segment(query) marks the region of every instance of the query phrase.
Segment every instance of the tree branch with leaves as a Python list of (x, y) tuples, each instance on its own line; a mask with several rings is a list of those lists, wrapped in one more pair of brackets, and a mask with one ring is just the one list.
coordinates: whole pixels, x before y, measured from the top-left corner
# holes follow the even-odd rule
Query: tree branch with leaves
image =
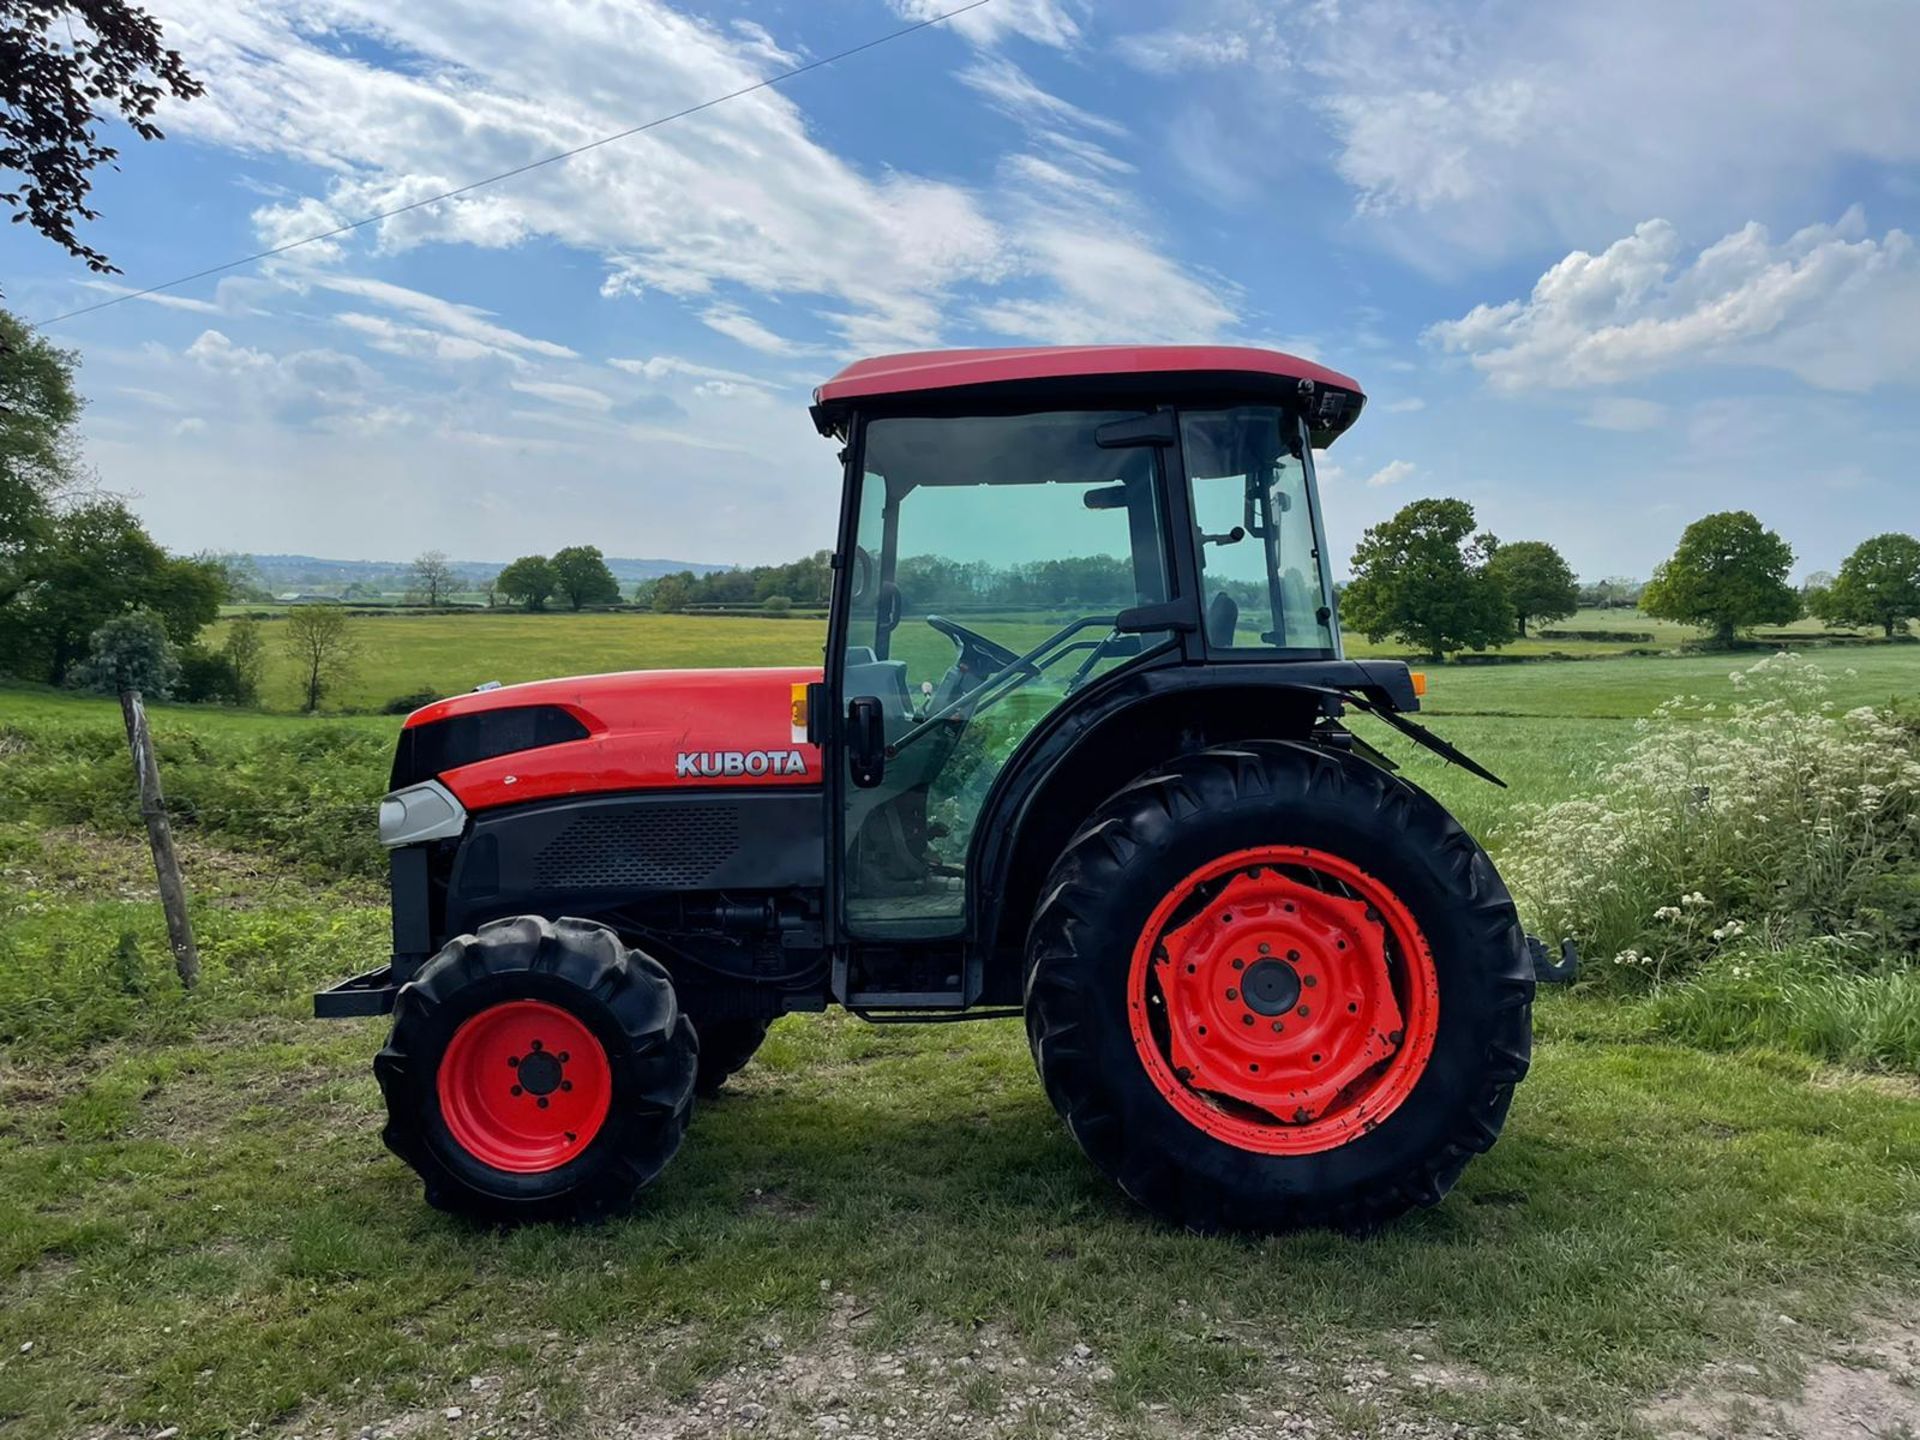
[(94, 168), (117, 160), (118, 150), (101, 139), (101, 129), (116, 117), (144, 141), (163, 138), (154, 117), (164, 97), (187, 102), (204, 92), (178, 52), (164, 47), (160, 24), (142, 9), (123, 0), (0, 0), (0, 170), (18, 175), (22, 182), (0, 193), (16, 222), (23, 220), (97, 273), (119, 273), (104, 253), (78, 238), (76, 223), (99, 218), (88, 202)]

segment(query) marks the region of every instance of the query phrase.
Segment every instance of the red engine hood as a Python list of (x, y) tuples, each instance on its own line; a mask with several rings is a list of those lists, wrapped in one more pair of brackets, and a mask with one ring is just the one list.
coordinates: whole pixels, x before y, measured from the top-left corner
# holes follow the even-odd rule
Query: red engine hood
[(440, 778), (469, 810), (582, 794), (667, 788), (816, 785), (820, 779), (820, 751), (804, 739), (804, 687), (823, 678), (820, 668), (790, 668), (637, 671), (534, 682), (452, 697), (412, 713), (405, 722), (408, 729), (463, 715), (528, 706), (555, 706), (575, 716), (588, 729), (586, 738), (503, 755), (446, 771)]

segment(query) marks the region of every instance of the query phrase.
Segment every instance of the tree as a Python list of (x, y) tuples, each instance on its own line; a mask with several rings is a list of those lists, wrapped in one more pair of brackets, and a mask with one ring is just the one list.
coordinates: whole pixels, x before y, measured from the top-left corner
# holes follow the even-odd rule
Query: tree
[(677, 572), (659, 577), (653, 584), (650, 606), (656, 613), (676, 613), (685, 609), (694, 595), (695, 578), (691, 572)]
[(1920, 541), (1906, 534), (1890, 532), (1863, 541), (1843, 563), (1838, 575), (1824, 588), (1808, 587), (1807, 608), (1829, 624), (1852, 626), (1879, 625), (1888, 639), (1905, 630), (1912, 619), (1920, 616)]
[(615, 604), (620, 600), (619, 586), (597, 546), (569, 546), (556, 552), (549, 563), (554, 577), (554, 588), (568, 604), (570, 609), (577, 612), (587, 605)]
[(542, 610), (555, 589), (556, 579), (551, 565), (545, 556), (531, 555), (518, 558), (503, 569), (496, 580), (501, 593), (509, 600), (522, 605), (529, 611)]
[(479, 589), (485, 602), (486, 608), (490, 610), (496, 608), (501, 595), (499, 582), (500, 578), (498, 572), (480, 582)]
[(1798, 617), (1801, 600), (1786, 580), (1794, 554), (1783, 539), (1765, 527), (1748, 511), (1711, 513), (1687, 527), (1672, 557), (1658, 566), (1641, 599), (1641, 609), (1650, 616), (1709, 628), (1717, 645), (1730, 646), (1738, 630), (1762, 623), (1786, 623)]
[(283, 644), (290, 658), (295, 662), (303, 695), (303, 709), (310, 713), (316, 710), (322, 697), (351, 677), (357, 651), (344, 610), (334, 603), (319, 603), (295, 607), (289, 612)]
[(221, 651), (234, 676), (236, 697), (239, 703), (251, 704), (257, 701), (264, 676), (265, 654), (260, 622), (251, 616), (241, 615), (229, 622)]
[(74, 428), (83, 404), (73, 385), (74, 355), (53, 345), (9, 313), (0, 310), (0, 608), (17, 596), (31, 579), (31, 555), (46, 541), (56, 500), (76, 486), (81, 471)]
[(1569, 617), (1578, 609), (1579, 598), (1576, 577), (1555, 547), (1544, 541), (1500, 542), (1487, 563), (1488, 572), (1505, 586), (1515, 617), (1518, 636), (1525, 638), (1529, 619), (1548, 621)]
[(444, 604), (454, 589), (456, 578), (445, 552), (430, 550), (417, 556), (410, 569), (410, 585), (412, 593), (419, 595), (428, 608), (435, 609)]
[(117, 148), (101, 143), (100, 128), (112, 122), (111, 110), (143, 141), (163, 138), (152, 117), (163, 94), (185, 102), (203, 93), (178, 53), (162, 46), (160, 25), (144, 11), (124, 0), (0, 0), (0, 169), (21, 175), (25, 183), (0, 194), (14, 215), (99, 273), (118, 273), (104, 254), (76, 238), (74, 222), (98, 218), (86, 203), (94, 167), (117, 159)]
[(1391, 519), (1367, 529), (1352, 558), (1353, 577), (1340, 596), (1342, 620), (1377, 641), (1392, 635), (1415, 645), (1436, 661), (1458, 649), (1503, 645), (1513, 634), (1513, 613), (1505, 587), (1487, 568), (1488, 553), (1499, 548), (1491, 536), (1473, 536), (1474, 514), (1470, 504), (1456, 499), (1426, 499), (1410, 503)]
[(45, 542), (32, 550), (25, 563), (26, 577), (12, 603), (0, 608), (0, 669), (58, 684), (87, 650), (91, 635), (106, 620), (131, 610), (146, 608), (158, 615), (174, 645), (184, 645), (216, 618), (225, 594), (225, 576), (217, 563), (169, 556), (145, 531), (135, 516), (119, 501), (97, 501), (59, 514), (49, 522)]
[(182, 673), (179, 658), (163, 622), (150, 611), (139, 610), (108, 619), (91, 634), (88, 656), (74, 667), (70, 680), (79, 687), (113, 695), (136, 690), (150, 698), (164, 699), (171, 695)]

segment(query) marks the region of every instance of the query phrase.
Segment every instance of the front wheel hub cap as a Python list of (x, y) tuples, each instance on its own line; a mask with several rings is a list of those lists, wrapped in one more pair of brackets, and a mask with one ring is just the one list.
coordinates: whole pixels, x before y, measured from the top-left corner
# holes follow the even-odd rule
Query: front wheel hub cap
[(1380, 880), (1341, 857), (1305, 847), (1261, 847), (1224, 856), (1187, 876), (1157, 906), (1137, 945), (1129, 977), (1129, 1021), (1140, 1058), (1161, 1094), (1201, 1130), (1241, 1148), (1280, 1154), (1315, 1153), (1349, 1142), (1385, 1120), (1410, 1094), (1431, 1057), (1439, 1017), (1437, 979), (1427, 942), (1404, 903)]
[(591, 1029), (572, 1012), (547, 1002), (526, 1000), (493, 1005), (466, 1020), (455, 1032), (438, 1067), (437, 1092), (442, 1116), (455, 1143), (481, 1163), (509, 1173), (539, 1173), (558, 1168), (586, 1149), (605, 1123), (612, 1096), (611, 1068), (603, 1045)]

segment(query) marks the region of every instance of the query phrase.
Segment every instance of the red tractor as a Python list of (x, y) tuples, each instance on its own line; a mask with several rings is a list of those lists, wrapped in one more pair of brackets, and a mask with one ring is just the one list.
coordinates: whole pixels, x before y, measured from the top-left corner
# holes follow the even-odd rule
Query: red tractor
[(1494, 865), (1472, 836), (1345, 725), (1363, 711), (1484, 776), (1487, 772), (1409, 720), (1420, 688), (1404, 664), (1344, 659), (1312, 459), (1356, 420), (1365, 399), (1353, 379), (1288, 355), (1240, 347), (1095, 347), (904, 354), (852, 364), (815, 392), (814, 424), (843, 448), (844, 486), (824, 668), (643, 671), (488, 688), (427, 706), (406, 719), (378, 823), (391, 855), (392, 961), (315, 998), (321, 1016), (393, 1013), (391, 1038), (374, 1063), (387, 1107), (386, 1143), (421, 1174), (432, 1205), (497, 1218), (588, 1217), (624, 1208), (676, 1152), (695, 1103), (753, 1055), (774, 1017), (838, 1004), (872, 1021), (1023, 1017), (1044, 1088), (1090, 1159), (1155, 1214), (1200, 1230), (1369, 1225), (1444, 1196), (1470, 1157), (1494, 1143), (1528, 1063), (1536, 958)]

